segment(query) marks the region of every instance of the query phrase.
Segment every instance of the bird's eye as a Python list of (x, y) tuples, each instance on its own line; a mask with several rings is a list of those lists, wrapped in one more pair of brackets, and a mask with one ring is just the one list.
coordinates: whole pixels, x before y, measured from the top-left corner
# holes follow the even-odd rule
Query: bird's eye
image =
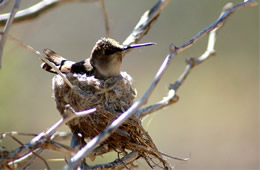
[(108, 49), (105, 49), (104, 52), (105, 55), (110, 55), (115, 53), (116, 51)]

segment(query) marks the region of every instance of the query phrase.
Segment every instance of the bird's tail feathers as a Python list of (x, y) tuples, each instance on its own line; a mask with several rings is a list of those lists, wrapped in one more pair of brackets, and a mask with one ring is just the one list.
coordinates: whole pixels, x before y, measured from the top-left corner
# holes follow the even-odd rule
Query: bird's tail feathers
[[(56, 66), (60, 71), (64, 73), (72, 71), (71, 70), (72, 65), (76, 62), (69, 61), (56, 53), (53, 51), (49, 49), (44, 49), (44, 51), (43, 51), (46, 56), (47, 61), (48, 60)], [(56, 73), (57, 75), (57, 72), (53, 68), (43, 61), (43, 65), (42, 63), (41, 68), (47, 71), (52, 73)]]

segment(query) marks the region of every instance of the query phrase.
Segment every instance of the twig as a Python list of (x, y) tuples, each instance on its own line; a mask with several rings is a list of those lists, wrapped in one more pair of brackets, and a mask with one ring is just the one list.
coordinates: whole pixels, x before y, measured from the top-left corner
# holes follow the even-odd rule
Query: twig
[[(30, 7), (19, 11), (17, 13), (15, 16), (15, 19), (23, 19), (29, 17), (35, 16), (44, 10), (45, 10), (51, 7), (59, 2), (61, 2), (61, 0), (43, 0)], [(7, 13), (5, 14), (0, 15), (0, 23), (7, 20), (11, 14)]]
[[(123, 43), (123, 45), (129, 45), (131, 44), (136, 43), (150, 30), (151, 26), (156, 20), (160, 14), (162, 10), (166, 7), (170, 0), (159, 0), (152, 8), (144, 13), (135, 27), (132, 32), (126, 39)], [(127, 51), (129, 51), (128, 49)]]
[(37, 136), (37, 134), (28, 133), (24, 133), (15, 131), (10, 131), (12, 132), (2, 132), (4, 133), (0, 132), (0, 140), (8, 136), (20, 135), (23, 136)]
[(2, 65), (3, 64), (1, 64), (3, 52), (4, 46), (7, 36), (9, 29), (14, 19), (14, 17), (16, 13), (18, 10), (20, 4), (20, 0), (16, 0), (14, 3), (14, 5), (11, 12), (9, 16), (6, 24), (3, 31), (2, 37), (0, 43), (0, 70)]
[(109, 37), (110, 27), (109, 26), (109, 22), (107, 10), (105, 6), (105, 4), (104, 0), (100, 0), (101, 2), (103, 11), (105, 24), (106, 33), (106, 37)]
[(214, 22), (192, 37), (193, 38), (182, 45), (178, 48), (178, 53), (189, 47), (196, 42), (196, 41), (209, 32), (210, 32), (206, 51), (198, 58), (196, 59), (192, 57), (186, 60), (187, 64), (184, 71), (180, 76), (176, 82), (169, 87), (168, 95), (164, 99), (157, 103), (153, 105), (143, 108), (139, 109), (137, 113), (137, 116), (142, 118), (143, 117), (149, 114), (168, 106), (169, 105), (177, 102), (179, 98), (176, 94), (177, 91), (184, 81), (189, 74), (192, 68), (193, 68), (216, 54), (214, 48), (216, 40), (216, 32), (222, 27), (226, 20), (228, 16), (229, 16), (236, 10), (243, 7), (250, 6), (254, 6), (258, 4), (254, 1), (252, 0), (248, 0), (250, 1), (242, 2), (234, 6), (230, 3), (226, 4), (223, 9), (221, 13), (219, 18)]
[(0, 9), (4, 8), (10, 1), (11, 0), (2, 0), (0, 3)]
[(174, 156), (171, 156), (162, 152), (156, 150), (149, 147), (143, 146), (144, 145), (140, 145), (133, 143), (131, 144), (133, 145), (137, 148), (140, 148), (140, 150), (145, 150), (152, 151), (159, 154), (163, 155), (169, 158), (181, 161), (187, 161), (190, 159), (188, 158), (182, 158)]
[(50, 139), (53, 140), (57, 140), (55, 141), (60, 140), (65, 140), (69, 138), (71, 138), (72, 134), (71, 132), (55, 132), (51, 137)]
[(34, 159), (35, 155), (34, 156), (33, 152), (35, 153), (38, 152), (42, 152), (42, 149), (38, 148), (37, 150), (36, 148), (32, 153), (32, 151), (26, 154), (19, 158), (9, 162), (8, 165), (14, 167), (19, 167), (25, 164), (27, 160), (28, 161), (31, 157), (31, 159)]
[(72, 157), (68, 165), (63, 168), (67, 169), (70, 169), (75, 168), (78, 164), (85, 156), (89, 156), (95, 147), (100, 144), (110, 136), (120, 125), (134, 114), (137, 110), (140, 107), (146, 103), (149, 97), (158, 83), (163, 74), (166, 70), (167, 66), (168, 67), (171, 60), (175, 55), (175, 51), (172, 51), (165, 59), (158, 71), (152, 83), (146, 92), (142, 97), (141, 99), (140, 99), (131, 106), (127, 111), (123, 113), (115, 120), (104, 130), (97, 136), (90, 141), (89, 141), (87, 145), (85, 146), (78, 152)]
[[(26, 144), (21, 146), (11, 153), (10, 157), (13, 158), (23, 151), (23, 150), (28, 149), (31, 151), (17, 160), (9, 162), (12, 164), (11, 162), (12, 162), (16, 164), (20, 164), (27, 159), (31, 158), (30, 154), (31, 152), (35, 152), (34, 150), (40, 149), (38, 148), (45, 145), (49, 142), (46, 143), (46, 139), (50, 139), (57, 129), (57, 128), (74, 118), (87, 115), (96, 111), (96, 109), (91, 109), (84, 111), (79, 112), (75, 112), (70, 106), (66, 106), (65, 117), (60, 120), (56, 123), (50, 128), (45, 132), (42, 132), (40, 133), (29, 142)], [(69, 148), (65, 146), (60, 144), (61, 145), (56, 145), (56, 147), (61, 147), (66, 149), (69, 150)]]
[(202, 30), (194, 36), (189, 40), (179, 47), (178, 52), (178, 53), (190, 47), (191, 46), (198, 40), (203, 36), (209, 32), (215, 29), (215, 28), (219, 28), (222, 27), (223, 24), (230, 15), (237, 10), (244, 7), (255, 6), (257, 5), (257, 2), (254, 0), (246, 0), (244, 1), (239, 3), (230, 8), (223, 12), (223, 15), (218, 19), (207, 27)]
[(27, 144), (25, 144), (29, 146), (27, 147), (30, 147), (34, 145), (36, 145), (37, 142), (41, 141), (42, 138), (50, 138), (55, 132), (57, 128), (71, 120), (77, 117), (84, 116), (92, 113), (96, 111), (96, 109), (89, 109), (85, 111), (77, 112), (75, 112), (68, 104), (66, 107), (65, 116), (56, 123), (45, 132), (40, 133), (39, 135), (34, 138)]
[(179, 53), (186, 49), (192, 45), (198, 40), (205, 35), (211, 31), (217, 28), (220, 28), (229, 16), (236, 10), (243, 7), (249, 6), (253, 6), (257, 4), (256, 2), (252, 0), (247, 0), (249, 1), (242, 2), (236, 5), (224, 12), (222, 16), (216, 21), (198, 33), (188, 41), (179, 47), (176, 47), (172, 45), (170, 49), (170, 53), (167, 55), (165, 59), (154, 78), (150, 86), (143, 96), (136, 102), (125, 112), (123, 113), (115, 120), (104, 130), (97, 136), (90, 141), (89, 141), (87, 145), (85, 146), (73, 156), (68, 164), (63, 168), (67, 169), (71, 169), (77, 167), (77, 166), (84, 157), (89, 156), (95, 147), (100, 144), (110, 136), (122, 123), (130, 117), (143, 105), (148, 101), (148, 99), (164, 73), (169, 65), (173, 57), (174, 57)]
[[(43, 61), (53, 68), (57, 73), (58, 74), (62, 77), (62, 79), (66, 82), (69, 87), (73, 89), (74, 87), (71, 83), (66, 77), (65, 75), (64, 77), (64, 73), (63, 75), (60, 70), (52, 63), (44, 57), (41, 54), (41, 53), (30, 46), (28, 45), (26, 45), (19, 40), (9, 35), (6, 37), (10, 39), (22, 47), (30, 51), (38, 56)], [(0, 34), (2, 34), (1, 32)]]
[[(20, 20), (24, 20), (39, 16), (39, 14), (40, 14), (48, 10), (49, 9), (54, 8), (52, 7), (57, 6), (60, 4), (65, 2), (76, 1), (82, 1), (87, 2), (96, 1), (98, 0), (41, 0), (41, 1), (33, 5), (28, 8), (21, 10), (19, 10), (15, 16), (15, 21)], [(0, 24), (5, 22), (9, 17), (10, 13), (7, 13), (0, 15)], [(1, 9), (1, 5), (0, 7)]]
[(32, 152), (32, 154), (35, 156), (21, 169), (25, 169), (31, 165), (31, 164), (34, 160), (34, 159), (38, 157), (41, 161), (42, 160), (46, 167), (46, 169), (50, 170), (50, 168), (47, 162), (44, 158), (39, 155), (43, 150), (41, 148), (38, 152), (40, 153), (38, 155), (36, 152)]
[(117, 159), (114, 161), (109, 163), (103, 164), (99, 164), (92, 166), (87, 167), (90, 169), (106, 169), (110, 168), (117, 169), (122, 169), (126, 165), (134, 161), (139, 158), (138, 157), (139, 155), (137, 151), (133, 151), (131, 152), (123, 157), (124, 158), (118, 159)]

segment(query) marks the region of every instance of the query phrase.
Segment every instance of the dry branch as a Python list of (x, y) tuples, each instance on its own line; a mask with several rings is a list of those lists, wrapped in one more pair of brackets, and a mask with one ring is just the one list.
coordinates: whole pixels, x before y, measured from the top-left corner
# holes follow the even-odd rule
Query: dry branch
[[(20, 0), (15, 0), (15, 2), (12, 10), (11, 13), (1, 14), (0, 17), (0, 24), (5, 23), (6, 21), (5, 27), (1, 34), (2, 34), (2, 37), (0, 41), (0, 70), (2, 66), (2, 58), (4, 45), (6, 40), (9, 29), (13, 21), (30, 19), (34, 17), (35, 17), (51, 8), (55, 7), (56, 5), (61, 4), (65, 2), (76, 1), (74, 0), (43, 0), (35, 4), (28, 8), (18, 11)], [(109, 36), (109, 27), (108, 16), (105, 5), (104, 0), (100, 0), (104, 14), (105, 25), (106, 31), (106, 35)], [(3, 8), (8, 2), (8, 0), (5, 0), (0, 4), (0, 8)], [(96, 0), (80, 0), (85, 2), (94, 1), (98, 1)], [(43, 61), (46, 62), (51, 66), (53, 65), (49, 62), (47, 61)], [(58, 70), (57, 72), (60, 74)], [(69, 82), (66, 83), (70, 84)]]
[(14, 19), (15, 15), (18, 10), (20, 4), (20, 0), (16, 0), (14, 3), (12, 10), (5, 25), (2, 35), (0, 42), (0, 70), (2, 65), (1, 62), (2, 64), (2, 58), (4, 46), (7, 36), (9, 30)]
[[(71, 83), (57, 67), (52, 63), (44, 57), (42, 56), (40, 52), (36, 50), (32, 47), (28, 45), (26, 45), (17, 39), (10, 35), (7, 35), (7, 39), (8, 38), (16, 43), (20, 46), (35, 54), (43, 61), (53, 68), (57, 73), (58, 74), (61, 76), (71, 89), (72, 88), (77, 88), (75, 87), (71, 84)], [(0, 33), (0, 34), (4, 34), (2, 33)]]
[[(130, 107), (127, 111), (123, 113), (115, 120), (102, 132), (94, 138), (85, 146), (72, 157), (68, 165), (63, 168), (67, 169), (71, 169), (76, 167), (81, 161), (84, 157), (90, 156), (90, 155), (94, 148), (106, 140), (121, 124), (137, 112), (140, 107), (145, 104), (160, 80), (170, 63), (173, 58), (179, 53), (193, 45), (195, 42), (208, 33), (215, 29), (220, 28), (229, 16), (235, 11), (240, 8), (248, 6), (254, 6), (258, 4), (252, 0), (248, 0), (240, 3), (229, 8), (225, 11), (223, 13), (219, 19), (208, 26), (194, 36), (189, 40), (182, 45), (178, 47), (172, 46), (170, 48), (170, 53), (166, 57), (154, 78), (150, 86), (142, 97)], [(179, 86), (175, 86), (176, 90), (181, 84)], [(174, 95), (175, 97), (175, 92), (171, 91)], [(141, 23), (137, 25), (143, 25)], [(131, 41), (125, 41), (126, 43)], [(183, 80), (186, 77), (184, 76)], [(208, 42), (211, 43), (213, 42)]]
[(155, 104), (138, 110), (137, 115), (141, 117), (141, 118), (149, 114), (168, 106), (169, 105), (177, 102), (179, 98), (177, 94), (176, 93), (179, 88), (190, 73), (191, 69), (205, 61), (211, 57), (215, 56), (216, 54), (214, 48), (216, 40), (216, 34), (218, 30), (222, 27), (228, 17), (234, 12), (242, 7), (253, 6), (257, 5), (257, 3), (253, 0), (248, 1), (242, 2), (233, 6), (233, 4), (229, 3), (224, 6), (219, 18), (214, 22), (191, 38), (192, 39), (188, 41), (182, 45), (178, 48), (177, 47), (178, 53), (191, 46), (192, 45), (200, 38), (204, 35), (210, 32), (209, 35), (207, 48), (205, 52), (199, 57), (197, 59), (193, 57), (186, 59), (186, 65), (184, 71), (180, 76), (176, 82), (170, 85), (168, 93), (168, 95), (162, 100)]
[[(248, 0), (233, 6), (229, 4), (225, 7), (218, 19), (207, 27), (202, 30), (186, 42), (178, 47), (171, 45), (170, 48), (170, 52), (165, 58), (155, 77), (150, 86), (142, 97), (130, 107), (127, 111), (123, 113), (115, 120), (103, 131), (80, 150), (71, 158), (65, 169), (75, 168), (81, 161), (86, 156), (92, 157), (96, 154), (101, 154), (107, 151), (102, 152), (103, 147), (97, 147), (103, 142), (121, 125), (129, 118), (135, 114), (141, 118), (146, 115), (154, 112), (178, 101), (177, 91), (191, 71), (191, 69), (200, 64), (215, 54), (214, 48), (216, 37), (216, 32), (224, 23), (229, 16), (238, 9), (244, 7), (257, 5), (256, 1)], [(24, 145), (10, 133), (1, 134), (0, 139), (8, 135), (23, 146), (21, 146), (12, 152), (7, 152), (4, 148), (0, 148), (0, 168), (13, 168), (16, 166), (24, 165), (24, 169), (28, 167), (36, 157), (40, 158), (45, 164), (48, 170), (49, 166), (45, 160), (38, 154), (45, 149), (53, 150), (65, 154), (71, 154), (75, 152), (75, 150), (67, 146), (54, 141), (53, 140), (58, 136), (55, 132), (58, 127), (77, 116), (82, 116), (83, 113), (80, 113), (75, 112), (72, 107), (67, 107), (66, 111), (67, 115), (48, 130), (39, 134), (26, 144)], [(204, 54), (197, 58), (191, 58), (187, 59), (187, 63), (184, 71), (176, 82), (169, 87), (168, 95), (161, 101), (156, 104), (140, 109), (140, 107), (147, 103), (150, 96), (168, 67), (174, 57), (179, 53), (193, 45), (195, 42), (209, 33), (208, 47)], [(150, 10), (143, 15), (134, 30), (124, 42), (125, 45), (138, 42), (149, 30), (152, 24), (158, 17), (163, 8), (164, 8), (170, 0), (161, 0)], [(122, 158), (106, 164), (91, 166), (87, 168), (121, 168), (132, 163), (134, 161), (140, 156), (137, 151), (132, 151), (131, 153), (127, 154)], [(12, 22), (12, 15), (9, 17), (10, 23), (7, 22), (7, 29), (1, 34), (3, 34), (1, 42), (2, 45), (0, 49), (2, 53), (4, 43), (7, 36), (8, 28)], [(43, 58), (39, 52), (15, 39), (9, 36), (9, 38), (13, 39), (15, 42)], [(61, 72), (60, 75), (71, 88), (75, 88), (65, 76)], [(94, 109), (84, 113), (85, 114), (94, 111)], [(2, 155), (6, 158), (3, 162)], [(15, 11), (15, 6), (12, 10)], [(48, 2), (52, 1), (44, 0)]]
[[(18, 11), (16, 15), (15, 16), (15, 20), (24, 20), (29, 19), (33, 17), (35, 17), (51, 8), (59, 4), (60, 3), (65, 2), (72, 1), (74, 0), (66, 0), (68, 1), (60, 0), (43, 0), (33, 5), (28, 8)], [(1, 14), (0, 17), (0, 23), (7, 21), (10, 16), (10, 13), (5, 13), (7, 14)], [(89, 0), (84, 0), (87, 1)]]
[[(130, 35), (126, 38), (122, 44), (124, 45), (128, 45), (136, 43), (149, 31), (153, 23), (156, 21), (160, 14), (162, 10), (166, 7), (170, 0), (159, 0), (152, 8), (144, 13)], [(125, 54), (130, 51), (131, 50), (127, 50), (125, 53)]]
[[(6, 135), (10, 136), (21, 145), (20, 147), (13, 151), (8, 153), (7, 158), (3, 159), (0, 156), (0, 168), (5, 167), (20, 167), (20, 166), (25, 164), (26, 163), (30, 162), (30, 159), (35, 159), (33, 156), (37, 155), (35, 156), (39, 157), (36, 152), (41, 152), (43, 148), (44, 149), (48, 149), (63, 153), (71, 154), (73, 150), (72, 149), (72, 148), (66, 146), (50, 140), (54, 138), (53, 135), (57, 136), (57, 134), (55, 134), (56, 130), (62, 125), (74, 118), (87, 115), (92, 113), (96, 111), (96, 109), (91, 109), (84, 111), (80, 112), (76, 112), (69, 106), (67, 106), (66, 115), (65, 117), (60, 120), (52, 126), (46, 131), (40, 133), (36, 136), (29, 142), (27, 144), (23, 144), (13, 136), (16, 134), (22, 134), (24, 133), (11, 132), (13, 133), (7, 133), (1, 134), (1, 138), (8, 136)], [(66, 152), (62, 151), (63, 149), (67, 150)], [(18, 156), (21, 155), (23, 156)]]
[[(112, 134), (121, 124), (135, 113), (139, 107), (145, 103), (146, 102), (141, 99), (130, 107), (129, 109), (118, 118), (106, 129), (99, 135), (94, 138), (74, 156), (72, 157), (70, 162), (65, 168), (65, 169), (69, 169), (74, 168), (79, 164), (84, 157), (89, 156), (90, 156), (92, 151), (100, 144)], [(133, 31), (128, 38), (124, 41), (123, 45), (128, 45), (136, 42), (140, 40), (149, 30), (151, 25), (159, 15), (162, 10), (167, 4), (170, 0), (160, 0), (152, 9), (146, 12), (145, 13), (141, 18), (139, 22)], [(146, 93), (143, 98), (147, 97), (148, 98), (150, 94), (153, 90), (153, 88)], [(153, 85), (155, 85), (154, 82)]]
[(109, 37), (110, 28), (109, 25), (108, 13), (106, 8), (105, 5), (105, 1), (104, 0), (100, 0), (101, 2), (101, 3), (103, 10), (105, 24), (106, 36), (107, 37)]

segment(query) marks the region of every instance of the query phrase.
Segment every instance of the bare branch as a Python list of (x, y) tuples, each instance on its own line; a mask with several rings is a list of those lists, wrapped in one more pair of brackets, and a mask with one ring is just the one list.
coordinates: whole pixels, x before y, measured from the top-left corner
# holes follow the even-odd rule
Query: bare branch
[[(69, 106), (67, 106), (66, 109), (65, 113), (65, 117), (60, 120), (45, 132), (40, 133), (29, 142), (26, 145), (22, 144), (22, 146), (18, 148), (10, 154), (10, 158), (15, 159), (18, 155), (20, 153), (24, 151), (29, 149), (29, 151), (20, 158), (10, 162), (9, 163), (10, 166), (24, 164), (24, 160), (25, 161), (32, 158), (33, 160), (32, 156), (33, 152), (37, 152), (40, 147), (45, 149), (49, 149), (63, 153), (70, 154), (75, 151), (73, 149), (67, 146), (58, 143), (47, 139), (51, 139), (58, 127), (74, 118), (81, 116), (84, 116), (88, 114), (92, 113), (97, 109), (91, 109), (84, 111), (80, 112), (76, 112)], [(62, 151), (62, 149), (66, 149), (68, 151), (66, 152)]]
[[(96, 0), (43, 0), (33, 5), (28, 8), (21, 10), (19, 10), (15, 16), (15, 21), (19, 20), (23, 20), (30, 19), (37, 16), (42, 13), (62, 3), (66, 2), (81, 1), (85, 2), (98, 1)], [(11, 13), (8, 13), (0, 15), (0, 24), (3, 23), (9, 18), (10, 14)], [(0, 9), (2, 5), (0, 3)]]
[[(9, 35), (6, 37), (8, 38), (16, 43), (22, 47), (30, 51), (35, 54), (43, 61), (53, 68), (57, 73), (58, 74), (60, 75), (67, 84), (69, 87), (73, 89), (74, 87), (71, 83), (57, 67), (52, 63), (44, 57), (42, 56), (40, 52), (36, 50), (32, 47), (28, 45), (26, 45), (19, 40)], [(2, 34), (1, 32), (0, 34)]]
[(106, 33), (106, 37), (109, 37), (110, 27), (109, 26), (109, 22), (107, 10), (105, 6), (105, 4), (104, 0), (100, 0), (101, 2), (104, 15), (105, 27)]
[(123, 45), (129, 45), (135, 43), (136, 43), (150, 30), (151, 26), (156, 20), (160, 14), (161, 11), (166, 7), (170, 0), (159, 0), (152, 8), (144, 13), (137, 24), (132, 32), (126, 39), (123, 43)]
[(222, 16), (214, 22), (207, 27), (202, 30), (194, 36), (189, 40), (180, 46), (178, 50), (178, 53), (193, 45), (193, 44), (203, 36), (216, 28), (218, 28), (222, 27), (224, 23), (230, 15), (234, 13), (237, 10), (241, 8), (246, 7), (256, 6), (257, 4), (258, 3), (254, 0), (246, 0), (244, 1), (239, 3), (230, 8), (223, 12)]
[(4, 8), (10, 1), (11, 0), (2, 0), (0, 3), (0, 9)]
[(4, 46), (7, 36), (9, 29), (14, 19), (14, 17), (16, 13), (18, 10), (20, 4), (20, 0), (16, 0), (13, 7), (11, 12), (9, 16), (8, 15), (8, 19), (3, 31), (2, 37), (0, 43), (0, 70), (1, 68), (1, 64), (2, 66), (1, 62), (3, 53)]
[(12, 167), (20, 167), (28, 163), (29, 160), (30, 162), (29, 158), (30, 159), (32, 160), (36, 158), (35, 157), (34, 153), (41, 153), (43, 150), (39, 148), (37, 149), (36, 149), (32, 152), (30, 152), (26, 154), (19, 158), (9, 162), (8, 165)]
[(103, 164), (99, 164), (92, 166), (87, 167), (90, 169), (105, 169), (110, 168), (117, 169), (121, 169), (125, 167), (125, 165), (127, 165), (133, 162), (137, 159), (139, 155), (137, 151), (133, 151), (131, 152), (123, 157), (124, 158), (118, 159), (117, 159), (114, 161), (109, 163)]
[[(177, 91), (191, 71), (191, 69), (200, 64), (215, 54), (214, 48), (216, 39), (216, 32), (224, 23), (229, 16), (238, 9), (244, 7), (257, 5), (256, 1), (250, 0), (245, 1), (233, 6), (229, 4), (225, 7), (220, 17), (210, 25), (199, 32), (188, 41), (178, 47), (172, 45), (170, 48), (170, 52), (165, 59), (154, 78), (152, 83), (143, 96), (126, 111), (122, 114), (114, 121), (106, 129), (93, 139), (73, 156), (65, 169), (75, 168), (85, 156), (91, 157), (100, 144), (105, 140), (126, 120), (133, 115), (136, 114), (141, 117), (167, 106), (178, 101)], [(17, 164), (24, 163), (28, 160), (31, 159), (24, 168), (28, 167), (33, 160), (37, 157), (44, 161), (44, 162), (49, 170), (49, 167), (45, 159), (37, 154), (33, 158), (34, 152), (40, 152), (44, 149), (48, 149), (60, 152), (66, 154), (71, 154), (75, 152), (75, 150), (65, 145), (52, 141), (55, 137), (55, 133), (58, 127), (76, 117), (91, 113), (95, 111), (95, 109), (76, 113), (69, 105), (65, 112), (65, 117), (56, 123), (45, 132), (39, 134), (29, 142), (24, 145), (16, 138), (10, 135), (13, 139), (23, 145), (11, 153), (12, 158), (17, 160), (9, 162), (9, 166), (15, 167)], [(198, 58), (191, 58), (187, 59), (187, 64), (184, 71), (179, 78), (169, 89), (168, 96), (156, 104), (145, 108), (139, 109), (142, 105), (146, 104), (150, 96), (168, 67), (172, 59), (179, 53), (193, 45), (193, 44), (209, 32), (209, 37), (207, 50)], [(124, 44), (130, 44), (139, 41), (148, 31), (151, 25), (157, 18), (162, 10), (170, 0), (161, 0), (149, 11), (145, 13), (129, 37), (125, 40)], [(107, 164), (97, 165), (89, 168), (121, 168), (130, 163), (138, 159), (138, 152), (134, 151), (122, 158)], [(17, 43), (36, 54), (47, 63), (44, 59), (39, 52), (15, 39), (7, 35), (8, 30), (1, 33), (3, 34), (1, 43), (4, 43), (6, 37), (12, 39)], [(71, 83), (66, 81), (67, 78), (58, 70), (57, 71), (65, 81), (71, 88), (75, 88)], [(18, 159), (15, 156), (25, 150), (28, 152)], [(0, 132), (0, 138), (6, 137), (7, 133), (2, 134)], [(106, 11), (104, 7), (104, 14), (106, 19)], [(160, 152), (156, 151), (162, 155), (169, 156)], [(108, 20), (107, 22), (107, 32), (108, 34)], [(1, 51), (2, 53), (3, 46), (1, 46)], [(57, 68), (51, 64), (51, 67)], [(65, 148), (65, 152), (61, 150)], [(1, 63), (1, 56), (0, 58), (0, 65)], [(187, 160), (185, 159), (179, 158), (182, 160)], [(104, 0), (101, 0), (104, 4)], [(177, 157), (171, 157), (175, 159)]]
[[(45, 10), (55, 5), (59, 2), (61, 2), (61, 0), (43, 0), (28, 8), (18, 11), (16, 15), (15, 14), (15, 19), (26, 19), (24, 18), (35, 16), (44, 10)], [(5, 14), (0, 15), (0, 23), (7, 20), (11, 14), (7, 13)]]
[(41, 160), (42, 160), (46, 167), (46, 169), (50, 170), (50, 168), (47, 162), (44, 158), (39, 155), (43, 150), (39, 150), (39, 154), (38, 154), (34, 152), (31, 153), (35, 156), (21, 169), (25, 169), (30, 166), (34, 159), (37, 157)]
[(96, 109), (95, 108), (80, 112), (76, 112), (69, 106), (67, 106), (65, 113), (66, 115), (60, 120), (51, 127), (45, 132), (40, 133), (40, 134), (31, 140), (27, 145), (30, 147), (34, 145), (38, 142), (43, 138), (49, 138), (54, 134), (58, 127), (59, 127), (69, 121), (73, 119), (74, 118), (87, 115), (96, 111)]
[(66, 169), (71, 169), (76, 167), (85, 156), (89, 156), (96, 146), (100, 144), (112, 134), (120, 125), (135, 113), (138, 109), (139, 108), (146, 103), (149, 97), (157, 85), (159, 81), (169, 64), (171, 60), (176, 53), (173, 51), (167, 56), (166, 57), (160, 68), (157, 73), (152, 83), (146, 92), (142, 97), (141, 99), (140, 99), (131, 106), (127, 111), (122, 114), (115, 120), (103, 131), (97, 136), (91, 140), (91, 141), (72, 157), (69, 163), (65, 168)]
[(252, 1), (248, 1), (242, 2), (234, 6), (230, 3), (224, 6), (224, 7), (219, 18), (214, 22), (212, 24), (205, 28), (194, 36), (193, 36), (191, 40), (188, 41), (182, 45), (178, 48), (177, 49), (177, 53), (178, 53), (193, 45), (196, 41), (209, 32), (210, 32), (208, 41), (208, 45), (206, 50), (199, 58), (195, 59), (194, 57), (190, 57), (190, 58), (186, 60), (187, 64), (184, 71), (180, 76), (176, 82), (169, 87), (168, 95), (162, 100), (159, 102), (153, 105), (143, 108), (139, 109), (137, 113), (137, 116), (142, 118), (143, 117), (149, 114), (168, 106), (169, 105), (177, 102), (179, 98), (176, 94), (177, 91), (184, 81), (189, 74), (192, 68), (193, 68), (216, 54), (214, 48), (216, 40), (216, 33), (218, 29), (222, 27), (228, 16), (229, 16), (236, 10), (240, 8), (250, 6), (254, 6), (258, 4), (256, 2), (251, 0)]
[[(162, 76), (168, 67), (171, 61), (176, 55), (194, 44), (195, 42), (208, 33), (213, 30), (221, 27), (228, 17), (229, 16), (236, 10), (243, 7), (249, 6), (253, 6), (257, 4), (255, 1), (249, 0), (240, 3), (226, 10), (220, 18), (204, 29), (198, 33), (188, 41), (179, 47), (176, 47), (172, 45), (170, 48), (170, 52), (166, 57), (154, 78), (150, 86), (142, 97), (130, 107), (127, 111), (123, 113), (115, 120), (103, 131), (97, 136), (91, 140), (91, 141), (72, 157), (69, 163), (63, 168), (67, 169), (71, 169), (76, 167), (85, 156), (89, 156), (95, 147), (100, 144), (110, 136), (121, 124), (134, 114), (135, 114), (138, 109), (148, 101), (148, 99), (160, 80)], [(127, 42), (129, 41), (124, 41)]]

